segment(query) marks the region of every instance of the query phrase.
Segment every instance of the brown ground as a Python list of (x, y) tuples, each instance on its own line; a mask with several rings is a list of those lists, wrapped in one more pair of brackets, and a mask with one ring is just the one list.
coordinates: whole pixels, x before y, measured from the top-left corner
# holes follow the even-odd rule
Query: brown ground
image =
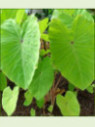
[[(32, 107), (36, 110), (36, 115), (39, 116), (47, 116), (52, 115), (47, 111), (47, 107), (49, 106), (49, 104), (48, 102), (45, 106), (45, 110), (41, 109), (38, 108), (35, 102), (35, 100), (33, 100), (33, 103), (28, 107), (23, 106), (24, 98), (24, 92), (22, 89), (19, 96), (19, 98), (16, 110), (13, 115), (14, 116), (30, 116), (30, 111)], [(94, 116), (94, 94), (91, 94), (86, 91), (79, 91), (78, 94), (78, 99), (81, 107), (81, 111), (80, 116)], [(54, 109), (52, 114), (54, 115), (52, 116), (62, 116), (59, 109), (58, 108), (56, 104), (55, 103)], [(65, 87), (66, 91), (68, 89), (67, 85), (68, 86), (66, 81), (64, 79), (64, 77), (59, 84), (59, 88), (63, 87), (64, 80), (65, 82), (64, 89)], [(2, 108), (1, 113), (2, 111), (2, 116), (6, 116), (6, 114)], [(10, 83), (12, 88), (13, 85), (10, 81), (9, 83)], [(63, 95), (64, 97), (64, 94)]]

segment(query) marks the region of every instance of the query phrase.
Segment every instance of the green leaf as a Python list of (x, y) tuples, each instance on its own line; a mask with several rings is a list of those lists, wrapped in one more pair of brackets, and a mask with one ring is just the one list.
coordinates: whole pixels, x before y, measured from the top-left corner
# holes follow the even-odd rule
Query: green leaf
[(5, 76), (1, 71), (0, 74), (0, 91), (3, 91), (7, 86), (7, 80)]
[(74, 19), (73, 24), (71, 29), (68, 29), (65, 24), (60, 21), (56, 19), (52, 20), (49, 31), (50, 44), (53, 64), (55, 65), (57, 69), (61, 72), (63, 76), (69, 80), (72, 84), (79, 88), (83, 90), (87, 88), (92, 82), (94, 79), (94, 22), (86, 20), (87, 19), (82, 16), (78, 16)]
[(42, 99), (38, 100), (36, 100), (36, 103), (39, 108), (42, 108), (44, 104), (44, 96)]
[(53, 110), (53, 105), (50, 105), (48, 108), (48, 110), (51, 114)]
[(48, 57), (45, 58), (41, 61), (40, 62), (38, 66), (38, 68), (35, 73), (34, 77), (31, 84), (29, 88), (29, 90), (36, 99), (39, 100), (45, 96), (48, 92), (53, 84), (54, 77), (54, 73), (51, 63), (51, 59)]
[(41, 39), (42, 39), (47, 42), (49, 42), (49, 39), (48, 34), (41, 34)]
[(73, 14), (75, 10), (71, 10), (67, 11), (64, 9), (60, 9), (62, 10), (54, 10), (53, 14), (52, 19), (58, 19), (68, 26), (69, 27), (71, 27), (71, 24), (73, 20), (72, 14)]
[(94, 90), (95, 87), (95, 83), (92, 85)]
[(16, 87), (12, 90), (11, 91), (10, 87), (8, 87), (4, 89), (3, 94), (2, 101), (2, 105), (4, 110), (7, 114), (8, 116), (12, 115), (16, 108), (18, 97), (19, 93), (19, 89), (20, 88)]
[(39, 22), (39, 26), (40, 32), (42, 35), (43, 31), (44, 33), (45, 31), (48, 26), (48, 20), (50, 19), (46, 18), (44, 19), (40, 21)]
[(14, 20), (10, 19), (3, 23), (1, 27), (2, 32), (1, 35), (1, 68), (9, 79), (22, 88), (27, 89), (31, 82), (36, 68), (36, 65), (38, 61), (39, 56), (40, 40), (40, 35), (39, 28), (36, 17), (35, 17), (32, 15), (25, 21), (22, 27), (22, 28), (17, 24), (16, 23)]
[(15, 21), (19, 24), (23, 23), (21, 22), (26, 19), (27, 15), (25, 12), (25, 9), (2, 9), (1, 12), (1, 25), (5, 20), (10, 19), (12, 19), (17, 20)]
[(70, 91), (68, 91), (65, 96), (64, 98), (62, 95), (58, 95), (57, 98), (57, 104), (62, 114), (62, 115), (67, 116), (79, 116), (80, 112), (80, 106), (76, 97), (75, 93), (74, 93)]
[(21, 23), (23, 20), (25, 14), (25, 10), (23, 9), (21, 9), (17, 11), (16, 17), (16, 21), (18, 24), (22, 24)]
[(31, 117), (32, 116), (35, 116), (36, 114), (35, 110), (32, 108), (30, 112)]
[(54, 10), (53, 14), (52, 19), (58, 19), (63, 23), (69, 28), (72, 26), (73, 21), (76, 17), (77, 15), (81, 15), (86, 19), (89, 21), (93, 21), (93, 19), (91, 15), (87, 10), (83, 9), (59, 9), (61, 10), (57, 9), (59, 10)]
[(32, 94), (28, 91), (26, 93), (25, 91), (24, 98), (25, 96), (24, 106), (29, 106), (32, 102), (33, 98)]
[(16, 14), (18, 10), (19, 9), (2, 9), (1, 12), (1, 24), (6, 20), (10, 18), (13, 19), (17, 18), (16, 17)]
[(49, 52), (50, 54), (50, 49), (46, 50), (42, 49), (40, 51), (40, 56), (44, 56), (48, 54)]

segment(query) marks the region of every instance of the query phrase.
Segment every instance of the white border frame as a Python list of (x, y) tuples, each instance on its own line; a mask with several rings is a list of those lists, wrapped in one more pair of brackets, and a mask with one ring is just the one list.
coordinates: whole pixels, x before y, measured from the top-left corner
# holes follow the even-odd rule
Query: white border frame
[(95, 0), (0, 0), (0, 8), (95, 8)]
[(0, 127), (95, 127), (95, 117), (46, 117), (48, 118), (44, 117), (18, 117), (20, 118), (16, 117), (3, 117), (1, 118), (0, 119)]

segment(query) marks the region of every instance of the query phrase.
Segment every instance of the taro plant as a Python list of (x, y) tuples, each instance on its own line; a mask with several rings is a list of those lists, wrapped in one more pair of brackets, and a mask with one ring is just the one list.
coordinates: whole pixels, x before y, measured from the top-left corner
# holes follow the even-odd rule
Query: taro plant
[[(45, 105), (49, 102), (50, 104), (48, 108), (49, 115), (53, 115), (53, 110), (55, 103), (59, 108), (62, 115), (67, 116), (76, 116), (80, 115), (80, 104), (77, 98), (78, 90), (86, 90), (93, 94), (93, 87), (92, 83), (95, 79), (94, 72), (94, 19), (91, 14), (91, 13), (84, 9), (74, 9), (68, 10), (64, 9), (58, 10), (54, 10), (51, 19), (47, 17), (39, 21), (36, 16), (32, 14), (28, 15), (24, 9), (10, 10), (12, 9), (6, 10), (2, 9), (0, 14), (1, 16), (1, 29), (0, 56), (1, 56), (0, 61), (0, 89), (2, 96), (0, 99), (2, 100), (2, 107), (5, 112), (9, 115), (13, 114), (16, 108), (19, 97), (19, 93), (21, 90), (25, 91), (25, 100), (23, 104), (25, 106), (30, 106), (34, 99), (36, 100), (36, 105), (44, 110), (46, 108)], [(60, 88), (59, 85), (63, 77), (67, 82), (68, 88), (67, 91), (64, 87)], [(36, 110), (31, 107), (30, 116), (36, 116)], [(14, 84), (12, 86), (9, 81), (10, 81)], [(40, 115), (46, 115), (44, 113)]]

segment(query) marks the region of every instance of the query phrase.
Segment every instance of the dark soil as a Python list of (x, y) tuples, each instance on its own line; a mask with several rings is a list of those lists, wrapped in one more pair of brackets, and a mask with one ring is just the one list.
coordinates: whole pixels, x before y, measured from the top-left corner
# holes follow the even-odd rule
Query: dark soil
[(94, 94), (91, 94), (86, 91), (82, 91), (84, 92), (80, 91), (78, 94), (78, 99), (80, 103), (81, 108), (81, 112), (80, 115), (83, 116), (94, 116)]

